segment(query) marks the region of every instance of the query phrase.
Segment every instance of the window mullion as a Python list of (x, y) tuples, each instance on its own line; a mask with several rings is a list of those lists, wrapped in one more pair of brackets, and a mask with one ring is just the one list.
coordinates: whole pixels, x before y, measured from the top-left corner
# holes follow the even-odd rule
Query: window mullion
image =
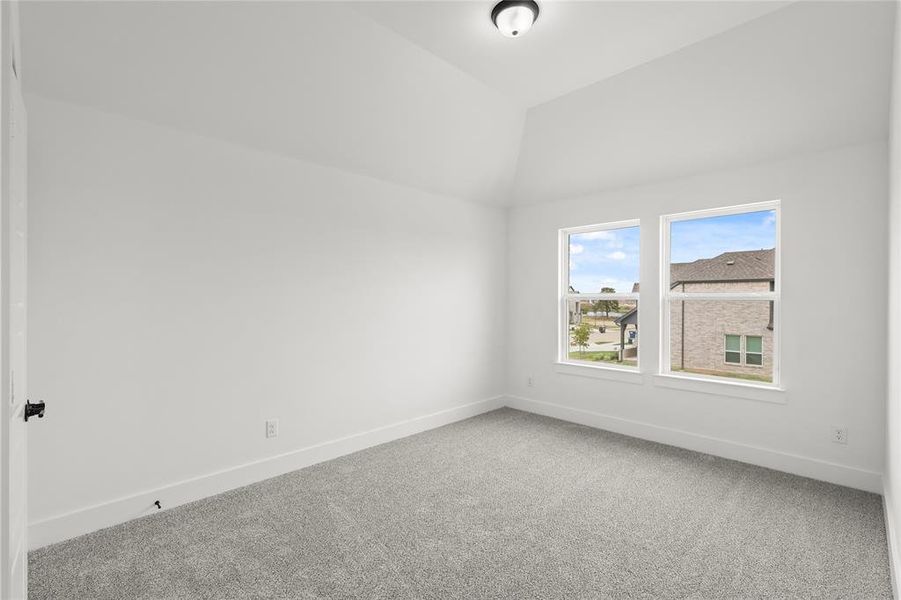
[(612, 300), (635, 301), (639, 301), (639, 293), (620, 293), (598, 294), (575, 294), (569, 293), (565, 295), (568, 299), (575, 300), (593, 301), (596, 300)]

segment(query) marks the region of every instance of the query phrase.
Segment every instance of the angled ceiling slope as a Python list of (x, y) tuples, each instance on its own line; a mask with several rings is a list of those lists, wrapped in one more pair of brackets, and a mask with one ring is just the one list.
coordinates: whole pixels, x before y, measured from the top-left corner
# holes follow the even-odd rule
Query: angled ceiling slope
[(493, 204), (503, 204), (510, 192), (525, 111), (511, 105), (501, 94), (346, 6), (331, 2), (27, 2), (22, 5), (23, 77), (27, 93), (34, 93), (295, 157), (437, 193)]
[(512, 40), (501, 37), (488, 18), (495, 1), (376, 1), (353, 2), (354, 8), (505, 94), (515, 103), (528, 107), (543, 103), (637, 66), (786, 6), (787, 1), (634, 1), (576, 1), (542, 0), (539, 19), (532, 31), (520, 39)]
[(23, 66), (26, 91), (254, 147), (440, 194), (497, 205), (550, 201), (605, 189), (717, 169), (886, 136), (893, 2), (633, 2), (562, 2), (544, 0), (539, 25), (523, 39), (509, 40), (496, 33), (488, 18), (491, 2), (29, 2), (22, 4)]
[(513, 201), (525, 204), (585, 195), (602, 190), (734, 167), (887, 138), (893, 40), (894, 2), (798, 2), (781, 10), (548, 103), (529, 110), (520, 157)]

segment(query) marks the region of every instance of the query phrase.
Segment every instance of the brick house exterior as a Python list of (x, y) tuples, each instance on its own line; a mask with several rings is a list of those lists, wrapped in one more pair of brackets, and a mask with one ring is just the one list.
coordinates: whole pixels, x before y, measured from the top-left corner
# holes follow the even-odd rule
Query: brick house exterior
[[(771, 301), (729, 301), (699, 300), (695, 301), (673, 301), (671, 305), (670, 324), (671, 367), (673, 371), (684, 371), (717, 374), (733, 373), (771, 381), (773, 373), (773, 327)], [(774, 249), (756, 251), (728, 252), (711, 259), (702, 259), (689, 263), (672, 263), (671, 268), (671, 290), (687, 293), (723, 292), (767, 292), (773, 289), (775, 278)], [(729, 346), (727, 354), (727, 335)]]

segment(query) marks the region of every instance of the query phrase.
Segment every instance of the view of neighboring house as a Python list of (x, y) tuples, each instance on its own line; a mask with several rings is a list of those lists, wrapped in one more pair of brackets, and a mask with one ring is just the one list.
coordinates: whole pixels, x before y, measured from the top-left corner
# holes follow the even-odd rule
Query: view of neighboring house
[[(703, 300), (675, 301), (670, 304), (670, 354), (672, 371), (733, 377), (762, 381), (773, 381), (773, 305), (769, 300)], [(775, 249), (727, 252), (712, 258), (671, 264), (671, 290), (683, 293), (730, 293), (766, 292), (774, 290), (775, 274)], [(600, 333), (593, 326), (587, 345), (589, 352), (583, 352), (571, 338), (570, 357), (579, 360), (609, 360), (621, 362), (637, 358), (638, 308), (620, 302), (620, 311), (614, 315), (611, 324), (616, 326), (616, 332)], [(589, 302), (569, 301), (569, 323), (571, 328), (585, 322), (585, 314), (595, 315), (592, 325), (600, 324)], [(641, 289), (636, 281), (631, 291), (637, 294)]]
[[(582, 301), (573, 301), (569, 303), (569, 308), (568, 312), (569, 316), (568, 321), (570, 326), (582, 323), (583, 305)], [(573, 294), (580, 293), (570, 285), (569, 288), (569, 292)]]
[[(728, 375), (771, 382), (773, 371), (773, 316), (772, 303), (768, 301), (737, 301), (699, 300), (695, 301), (674, 301), (671, 306), (670, 348), (672, 370), (717, 375)], [(710, 259), (701, 259), (688, 263), (672, 263), (671, 268), (671, 289), (686, 293), (723, 292), (767, 292), (773, 289), (775, 278), (775, 249), (727, 252)]]

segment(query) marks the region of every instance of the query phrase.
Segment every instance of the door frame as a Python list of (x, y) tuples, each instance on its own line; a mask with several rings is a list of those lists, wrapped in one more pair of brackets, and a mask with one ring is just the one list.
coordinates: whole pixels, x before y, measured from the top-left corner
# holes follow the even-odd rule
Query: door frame
[[(13, 190), (12, 152), (14, 148), (10, 137), (17, 131), (23, 141), (26, 134), (24, 108), (19, 80), (21, 74), (18, 1), (4, 1), (0, 5), (0, 598), (23, 599), (27, 596), (27, 463), (26, 455), (27, 441), (23, 411), (27, 395), (27, 375), (24, 369), (25, 353), (24, 338), (21, 347), (22, 369), (14, 382), (12, 372), (12, 310), (18, 310), (10, 295), (15, 292), (11, 283), (11, 247), (18, 232), (13, 230), (11, 197)], [(24, 254), (27, 245), (25, 215), (22, 216), (22, 267), (26, 265)], [(24, 270), (19, 273), (23, 294), (27, 276)], [(21, 299), (22, 314), (16, 318), (24, 320), (25, 299), (24, 294)], [(27, 182), (23, 178), (21, 183), (23, 195)], [(14, 114), (14, 105), (19, 105), (19, 111)], [(25, 336), (25, 326), (23, 322), (21, 335)], [(24, 155), (15, 168), (26, 160)], [(13, 117), (20, 123), (12, 124)], [(28, 173), (20, 173), (26, 179)]]

